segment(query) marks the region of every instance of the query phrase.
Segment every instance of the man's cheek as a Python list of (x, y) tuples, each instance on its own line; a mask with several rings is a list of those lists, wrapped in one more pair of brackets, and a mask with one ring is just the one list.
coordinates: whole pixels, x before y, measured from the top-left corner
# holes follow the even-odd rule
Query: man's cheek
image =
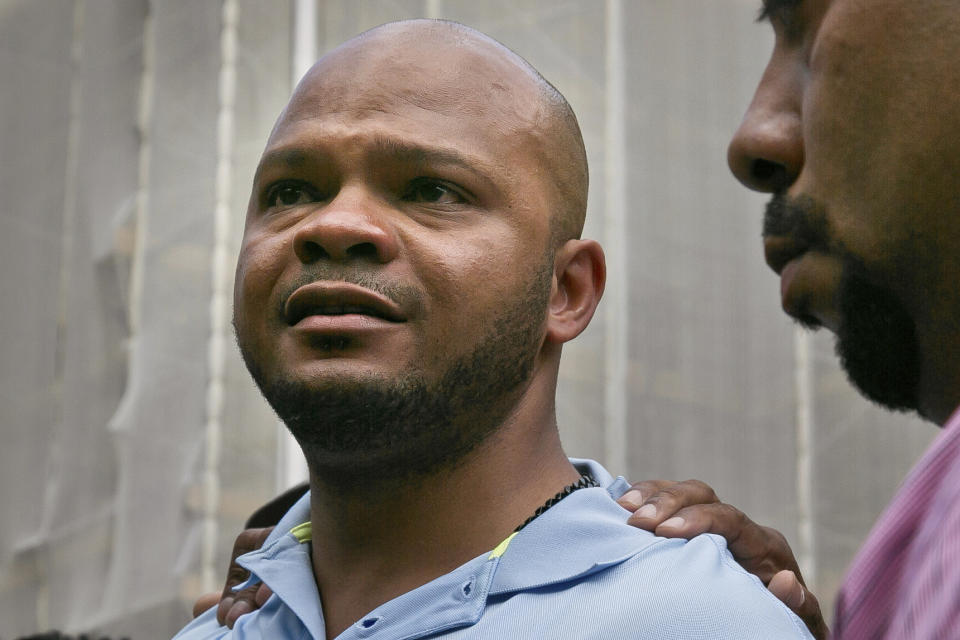
[(252, 242), (242, 246), (238, 260), (235, 278), (235, 302), (237, 309), (245, 313), (262, 313), (267, 310), (259, 308), (268, 301), (285, 266), (285, 262), (282, 258), (282, 246), (276, 246), (280, 243)]

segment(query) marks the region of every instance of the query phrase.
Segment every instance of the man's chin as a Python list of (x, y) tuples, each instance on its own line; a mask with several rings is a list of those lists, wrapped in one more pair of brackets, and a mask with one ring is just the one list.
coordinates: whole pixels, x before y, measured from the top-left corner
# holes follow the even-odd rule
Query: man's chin
[(920, 352), (914, 323), (906, 308), (888, 286), (874, 283), (861, 263), (851, 258), (845, 267), (839, 295), (842, 321), (836, 333), (835, 351), (852, 384), (868, 399), (893, 411), (918, 411), (918, 393), (920, 378)]
[[(874, 368), (869, 365), (870, 359), (850, 353), (854, 350), (844, 348), (842, 342), (838, 339), (835, 349), (850, 382), (865, 398), (889, 410), (905, 412), (918, 410), (915, 392), (903, 377), (887, 373), (882, 369)], [(860, 364), (850, 364), (854, 362), (860, 362)]]

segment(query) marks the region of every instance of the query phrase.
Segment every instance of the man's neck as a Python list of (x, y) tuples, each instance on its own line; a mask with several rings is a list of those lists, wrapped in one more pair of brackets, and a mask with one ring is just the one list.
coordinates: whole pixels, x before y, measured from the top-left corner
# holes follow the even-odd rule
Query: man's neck
[(347, 500), (313, 476), (311, 483), (312, 557), (314, 574), (320, 591), (329, 639), (338, 636), (344, 629), (377, 606), (449, 572), (468, 561), (494, 548), (548, 499), (580, 476), (564, 455), (553, 422), (534, 429), (528, 422), (511, 421), (456, 466), (410, 484), (353, 492)]

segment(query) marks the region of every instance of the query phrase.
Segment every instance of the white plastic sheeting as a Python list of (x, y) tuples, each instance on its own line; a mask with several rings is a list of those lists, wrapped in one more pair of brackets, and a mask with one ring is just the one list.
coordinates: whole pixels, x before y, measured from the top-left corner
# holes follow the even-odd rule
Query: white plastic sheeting
[[(193, 597), (216, 581), (244, 517), (277, 489), (277, 422), (250, 383), (229, 334), (229, 290), (252, 173), (268, 131), (289, 94), (295, 32), (292, 2), (244, 0), (0, 0), (0, 385), (0, 639), (52, 628), (163, 638), (185, 623)], [(776, 281), (763, 264), (758, 237), (763, 198), (738, 187), (725, 168), (725, 145), (749, 100), (772, 44), (768, 28), (752, 24), (756, 0), (395, 0), (316, 0), (316, 47), (321, 53), (369, 26), (404, 17), (441, 15), (485, 30), (525, 56), (565, 93), (580, 116), (591, 164), (592, 185), (586, 234), (607, 242), (611, 267), (606, 301), (588, 332), (566, 348), (558, 404), (567, 451), (606, 460), (631, 477), (703, 478), (756, 519), (780, 528), (797, 544), (826, 604), (853, 551), (933, 429), (870, 407), (848, 388), (824, 335), (795, 351), (793, 330), (779, 310)]]

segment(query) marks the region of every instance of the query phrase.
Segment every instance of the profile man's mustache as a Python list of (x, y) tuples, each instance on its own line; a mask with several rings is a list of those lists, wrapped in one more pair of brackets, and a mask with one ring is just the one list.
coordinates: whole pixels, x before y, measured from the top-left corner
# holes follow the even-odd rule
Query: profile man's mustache
[(823, 207), (811, 198), (804, 196), (789, 199), (782, 191), (773, 195), (765, 208), (762, 233), (763, 237), (788, 237), (805, 246), (824, 246), (828, 241), (826, 216)]

